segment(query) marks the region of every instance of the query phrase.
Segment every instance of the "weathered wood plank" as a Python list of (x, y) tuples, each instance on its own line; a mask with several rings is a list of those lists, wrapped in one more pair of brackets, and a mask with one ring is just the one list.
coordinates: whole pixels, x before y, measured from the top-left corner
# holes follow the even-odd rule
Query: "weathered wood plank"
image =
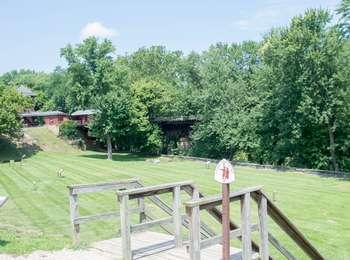
[(251, 238), (251, 226), (250, 222), (251, 214), (250, 197), (250, 193), (245, 193), (242, 198), (241, 201), (241, 223), (242, 243), (242, 259), (245, 260), (251, 260), (252, 255)]
[(293, 239), (298, 246), (312, 259), (319, 259), (321, 260), (325, 259), (318, 251), (306, 238), (288, 218), (288, 217), (284, 215), (274, 203), (261, 191), (257, 191), (252, 193), (253, 199), (258, 202), (260, 197), (260, 196), (264, 196), (267, 200), (267, 207), (268, 215), (280, 226), (282, 230), (284, 230), (286, 234)]
[(119, 195), (129, 195), (130, 200), (131, 199), (136, 199), (134, 198), (144, 197), (162, 194), (163, 193), (172, 192), (172, 189), (177, 186), (181, 187), (193, 184), (193, 182), (191, 181), (183, 181), (185, 182), (181, 182), (162, 184), (161, 185), (149, 186), (140, 188), (117, 191), (118, 196)]
[(78, 199), (78, 195), (76, 194), (72, 194), (71, 191), (69, 195), (70, 207), (70, 215), (72, 227), (73, 236), (74, 244), (79, 244), (80, 240), (80, 234), (79, 236), (80, 230), (80, 226), (74, 222), (76, 218), (80, 217), (79, 216)]
[(133, 250), (132, 253), (133, 259), (143, 258), (143, 257), (155, 254), (171, 249), (175, 247), (175, 240), (170, 240), (168, 241), (167, 241), (159, 243), (144, 247)]
[(271, 244), (283, 255), (289, 260), (296, 260), (296, 258), (280, 243), (273, 235), (269, 233), (268, 235), (268, 239)]
[(144, 198), (140, 198), (138, 199), (139, 215), (139, 223), (141, 223), (145, 221), (146, 220), (145, 207), (145, 202)]
[[(103, 213), (92, 215), (82, 216), (78, 217), (74, 220), (74, 224), (80, 224), (85, 223), (91, 221), (108, 219), (112, 218), (116, 218), (120, 217), (120, 213), (118, 212), (105, 212), (107, 213)], [(135, 213), (139, 213), (139, 208), (134, 208), (129, 210), (130, 214)]]
[(142, 223), (132, 225), (131, 227), (131, 231), (134, 232), (135, 232), (151, 228), (155, 226), (162, 225), (166, 224), (173, 223), (173, 217), (167, 217), (165, 218), (157, 219), (150, 221)]
[[(190, 227), (189, 232), (190, 240), (189, 238), (190, 244), (190, 259), (193, 260), (200, 260), (200, 244), (201, 240), (200, 233), (200, 215), (199, 206), (195, 207), (186, 207), (186, 210), (190, 220)], [(194, 194), (198, 194), (196, 191)]]
[(181, 206), (181, 191), (180, 186), (176, 186), (173, 190), (173, 220), (174, 228), (175, 246), (177, 247), (181, 247), (182, 245), (182, 229), (181, 231), (182, 225)]
[(121, 226), (120, 224), (121, 230), (122, 244), (123, 260), (132, 260), (131, 247), (131, 232), (129, 214), (129, 206), (128, 204), (129, 200), (129, 196), (127, 195), (123, 195), (125, 196), (121, 196), (118, 198), (120, 201), (120, 216)]
[[(222, 195), (216, 195), (218, 196), (204, 197), (199, 199), (186, 202), (185, 203), (186, 206), (191, 207), (199, 206), (201, 210), (202, 209), (207, 209), (221, 205), (222, 201)], [(244, 194), (260, 190), (263, 186), (255, 186), (257, 187), (252, 187), (235, 191), (230, 193), (230, 201), (233, 202), (231, 201), (239, 200)]]
[[(152, 196), (147, 198), (151, 200), (151, 201), (161, 209), (170, 215), (172, 214), (172, 208), (170, 207), (163, 201), (157, 196)], [(212, 236), (215, 236), (216, 234), (210, 227), (203, 222), (201, 222), (201, 236), (204, 238), (208, 238)], [(184, 186), (183, 189), (184, 190), (190, 195), (192, 196), (192, 187), (188, 186)], [(188, 229), (189, 229), (189, 220), (186, 218), (184, 218), (182, 224), (182, 225)], [(140, 185), (142, 185), (141, 182)]]
[[(222, 215), (221, 211), (217, 207), (213, 207), (213, 208), (206, 209), (208, 213), (221, 223), (222, 219)], [(184, 189), (188, 194), (192, 194), (192, 193), (195, 188), (192, 184), (191, 186), (185, 187)], [(239, 227), (236, 223), (231, 220), (230, 223), (230, 229), (233, 230), (239, 228)], [(259, 251), (259, 247), (257, 243), (252, 240), (252, 249), (257, 252)], [(199, 191), (199, 196), (200, 198), (204, 198), (205, 196), (201, 193)], [(269, 260), (273, 260), (273, 259), (270, 255)], [(241, 237), (238, 238), (241, 240)]]
[(269, 258), (268, 237), (268, 231), (267, 220), (268, 222), (267, 215), (267, 201), (265, 197), (261, 196), (259, 201), (258, 204), (259, 226), (260, 234), (260, 248), (259, 252), (261, 260), (268, 260)]
[[(201, 249), (203, 249), (222, 242), (222, 235), (217, 235), (217, 236), (206, 239), (201, 241)], [(241, 229), (239, 228), (235, 229), (230, 231), (230, 238), (237, 238), (241, 236)], [(255, 225), (251, 225), (251, 231), (255, 231), (259, 230), (259, 228), (257, 224), (253, 224)]]
[(98, 192), (108, 190), (116, 190), (122, 188), (127, 188), (135, 187), (132, 185), (137, 183), (138, 179), (129, 179), (125, 180), (117, 181), (113, 182), (97, 183), (90, 184), (70, 185), (66, 187), (71, 191), (72, 194), (78, 194), (94, 192)]

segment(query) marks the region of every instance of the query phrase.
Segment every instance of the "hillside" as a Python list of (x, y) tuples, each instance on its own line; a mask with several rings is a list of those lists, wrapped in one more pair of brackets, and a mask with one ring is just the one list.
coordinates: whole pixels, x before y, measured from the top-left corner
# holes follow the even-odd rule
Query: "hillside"
[(45, 127), (35, 127), (31, 128), (24, 128), (24, 135), (22, 139), (16, 142), (11, 142), (8, 140), (0, 137), (0, 161), (20, 160), (24, 154), (26, 158), (29, 157), (36, 153), (40, 151), (54, 152), (65, 153), (76, 153), (80, 151), (75, 148), (62, 139), (58, 138), (55, 134)]

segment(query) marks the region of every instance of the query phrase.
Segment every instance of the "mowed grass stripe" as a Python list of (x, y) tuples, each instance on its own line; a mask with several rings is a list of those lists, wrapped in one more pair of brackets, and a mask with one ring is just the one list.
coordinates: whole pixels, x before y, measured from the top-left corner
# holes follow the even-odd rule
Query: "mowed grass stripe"
[[(134, 156), (118, 155), (117, 158), (127, 158), (123, 160), (110, 162), (103, 159), (90, 158), (86, 156), (95, 156), (99, 153), (85, 152), (78, 154), (63, 154), (47, 152), (41, 152), (26, 160), (23, 172), (21, 167), (16, 168), (16, 171), (6, 168), (5, 173), (11, 172), (11, 176), (17, 176), (16, 185), (29, 189), (25, 195), (35, 197), (31, 192), (31, 182), (39, 179), (40, 192), (53, 190), (46, 202), (40, 204), (62, 207), (56, 214), (61, 216), (51, 218), (61, 232), (68, 237), (61, 241), (54, 235), (55, 231), (46, 228), (45, 232), (50, 238), (50, 248), (58, 248), (70, 240), (70, 231), (68, 207), (68, 192), (66, 185), (70, 184), (89, 183), (109, 181), (138, 177), (147, 185), (186, 180), (194, 180), (204, 194), (208, 195), (220, 192), (220, 185), (213, 182), (213, 166), (208, 170), (203, 163), (184, 161), (167, 162), (162, 160), (160, 164), (155, 164)], [(348, 182), (334, 178), (325, 178), (295, 173), (276, 173), (271, 171), (237, 167), (237, 181), (232, 185), (232, 189), (263, 184), (268, 195), (277, 190), (277, 203), (299, 228), (307, 233), (306, 234), (329, 259), (339, 259), (343, 256), (350, 256), (344, 249), (349, 242), (350, 238), (344, 231), (349, 224), (349, 220), (346, 216), (349, 211), (350, 192), (346, 188)], [(116, 235), (119, 224), (118, 220), (112, 220), (82, 225), (82, 238), (84, 242), (88, 242), (112, 237)], [(81, 196), (82, 213), (89, 213), (94, 214), (101, 210), (117, 208), (115, 193), (100, 193), (98, 194), (85, 194)], [(31, 243), (29, 235), (23, 237), (23, 241), (28, 241), (27, 248), (22, 250), (30, 251), (38, 247), (35, 243)], [(26, 209), (19, 214), (24, 215), (30, 219), (29, 214), (37, 218), (38, 212), (30, 212)], [(15, 247), (4, 246), (0, 250), (7, 252), (17, 251)], [(58, 168), (63, 168), (65, 177), (61, 178), (56, 177)], [(0, 173), (0, 183), (12, 186), (12, 182), (2, 178)], [(233, 216), (239, 215), (238, 204), (233, 207)], [(293, 243), (284, 237), (283, 242), (290, 247), (294, 247)], [(14, 189), (10, 189), (10, 192), (20, 198), (24, 194), (14, 193)], [(272, 232), (280, 235), (276, 226), (272, 226)], [(7, 212), (1, 211), (0, 216), (5, 217)], [(337, 202), (332, 204), (326, 203), (333, 199)], [(25, 204), (25, 200), (20, 199), (18, 203)], [(170, 201), (170, 196), (165, 196), (166, 200)], [(26, 223), (28, 229), (33, 225)], [(318, 207), (322, 204), (328, 207)], [(326, 222), (330, 220), (337, 223)], [(128, 159), (134, 158), (135, 162)], [(41, 192), (39, 198), (43, 198)], [(183, 200), (188, 196), (184, 195)], [(341, 184), (341, 189), (337, 187)]]

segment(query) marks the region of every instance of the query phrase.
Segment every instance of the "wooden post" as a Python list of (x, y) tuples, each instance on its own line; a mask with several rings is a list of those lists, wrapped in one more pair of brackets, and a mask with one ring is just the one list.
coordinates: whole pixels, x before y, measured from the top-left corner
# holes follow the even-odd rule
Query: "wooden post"
[(123, 195), (119, 197), (120, 203), (120, 212), (121, 230), (122, 246), (123, 260), (131, 260), (132, 258), (131, 245), (131, 239), (130, 234), (131, 232), (129, 214), (129, 208), (128, 203), (129, 199), (129, 195)]
[(229, 183), (223, 183), (222, 186), (222, 252), (223, 260), (229, 260), (230, 258), (230, 200), (229, 193), (230, 187)]
[(79, 195), (71, 193), (74, 191), (71, 189), (70, 190), (69, 198), (70, 202), (70, 214), (71, 222), (73, 230), (73, 241), (75, 245), (79, 244), (80, 240), (80, 234), (79, 236), (80, 231), (80, 227), (79, 224), (75, 224), (75, 219), (79, 217), (78, 198), (78, 196)]
[(173, 190), (173, 218), (174, 228), (175, 246), (178, 247), (182, 247), (182, 236), (181, 229), (182, 225), (181, 208), (181, 199), (180, 197), (181, 193), (180, 186), (176, 186)]
[(190, 242), (190, 259), (193, 260), (200, 260), (200, 217), (199, 206), (197, 206), (193, 207), (187, 208), (187, 213), (189, 216), (190, 224), (189, 228)]
[(260, 235), (260, 256), (261, 260), (268, 260), (269, 258), (268, 242), (268, 238), (267, 215), (267, 199), (263, 196), (265, 195), (261, 195), (259, 200), (258, 203), (259, 225)]
[(145, 207), (145, 203), (144, 198), (138, 198), (138, 206), (140, 211), (139, 214), (139, 223), (144, 223), (142, 222), (146, 221)]
[[(187, 214), (189, 217), (189, 230), (190, 252), (190, 259), (193, 260), (200, 260), (200, 237), (201, 239), (200, 232), (200, 215), (199, 207), (194, 207), (196, 208), (191, 207), (193, 208), (186, 208)], [(192, 194), (192, 200), (200, 199), (199, 198), (199, 192), (197, 188), (198, 187), (193, 187)]]
[(241, 199), (241, 222), (242, 242), (242, 259), (245, 260), (251, 260), (252, 251), (251, 240), (251, 236), (250, 205), (250, 193), (245, 193)]

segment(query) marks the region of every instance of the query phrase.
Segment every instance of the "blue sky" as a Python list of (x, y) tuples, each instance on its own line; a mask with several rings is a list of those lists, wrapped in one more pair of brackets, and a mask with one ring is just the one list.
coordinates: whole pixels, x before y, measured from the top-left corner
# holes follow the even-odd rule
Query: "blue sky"
[(239, 42), (245, 40), (259, 40), (264, 33), (274, 26), (286, 25), (292, 16), (299, 14), (311, 7), (321, 7), (334, 10), (340, 0), (258, 0), (218, 0), (214, 1), (204, 0), (179, 0), (173, 1), (137, 0), (102, 0), (98, 1), (88, 0), (59, 0), (54, 1), (46, 0), (0, 0), (0, 21), (2, 36), (0, 42), (0, 73), (15, 69), (26, 68), (51, 72), (56, 65), (64, 65), (64, 61), (59, 57), (59, 49), (70, 43), (78, 43), (85, 37), (91, 35), (106, 36), (112, 40), (117, 49), (117, 55), (133, 51), (143, 46), (163, 45), (172, 50), (182, 50), (185, 54), (192, 50), (199, 51), (205, 50), (211, 44), (218, 42)]

